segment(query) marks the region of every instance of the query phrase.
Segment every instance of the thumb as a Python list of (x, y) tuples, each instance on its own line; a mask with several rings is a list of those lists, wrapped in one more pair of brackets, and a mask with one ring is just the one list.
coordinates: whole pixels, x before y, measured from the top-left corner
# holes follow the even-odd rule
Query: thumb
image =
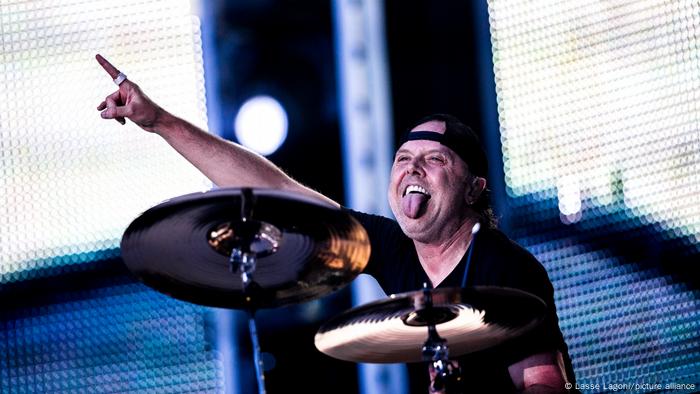
[(103, 119), (109, 119), (129, 117), (131, 113), (125, 106), (110, 106), (100, 113)]

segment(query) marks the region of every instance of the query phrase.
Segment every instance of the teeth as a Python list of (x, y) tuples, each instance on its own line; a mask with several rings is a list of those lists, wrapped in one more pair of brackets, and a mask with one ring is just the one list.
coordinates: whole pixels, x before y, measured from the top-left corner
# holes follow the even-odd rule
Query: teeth
[(405, 192), (404, 195), (406, 195), (413, 192), (417, 192), (423, 194), (428, 195), (427, 191), (422, 187), (417, 185), (411, 185), (407, 187)]

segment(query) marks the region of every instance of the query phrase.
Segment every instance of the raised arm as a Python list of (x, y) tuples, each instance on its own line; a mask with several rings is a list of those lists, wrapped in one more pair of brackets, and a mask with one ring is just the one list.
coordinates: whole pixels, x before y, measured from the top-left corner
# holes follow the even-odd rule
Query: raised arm
[[(108, 96), (97, 108), (104, 119), (114, 119), (124, 125), (127, 118), (146, 131), (157, 134), (219, 187), (247, 187), (270, 188), (299, 193), (338, 206), (333, 200), (295, 181), (267, 159), (241, 146), (211, 134), (168, 112), (154, 102), (144, 94), (138, 85), (127, 79), (120, 83), (118, 90)], [(117, 78), (121, 72), (98, 53), (95, 58), (113, 80)]]

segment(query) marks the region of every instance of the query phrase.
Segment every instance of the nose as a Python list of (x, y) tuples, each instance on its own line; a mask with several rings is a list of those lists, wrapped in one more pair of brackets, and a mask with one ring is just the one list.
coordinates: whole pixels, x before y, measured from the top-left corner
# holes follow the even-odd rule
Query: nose
[(411, 159), (411, 160), (406, 166), (406, 173), (409, 175), (413, 174), (422, 175), (423, 173), (423, 169), (420, 164), (419, 159), (420, 158), (415, 157)]

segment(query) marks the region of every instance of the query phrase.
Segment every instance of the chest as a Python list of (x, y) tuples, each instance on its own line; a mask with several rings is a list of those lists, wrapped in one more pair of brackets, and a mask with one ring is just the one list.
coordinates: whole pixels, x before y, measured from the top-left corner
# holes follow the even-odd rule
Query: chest
[(384, 276), (384, 280), (380, 281), (388, 294), (394, 294), (421, 289), (425, 285), (437, 284), (437, 288), (495, 285), (502, 281), (502, 273), (501, 264), (497, 264), (481, 255), (474, 252), (470, 258), (469, 251), (451, 264), (446, 264), (438, 268), (424, 267), (414, 253), (409, 253), (396, 260), (396, 265), (388, 270)]
[(458, 256), (458, 257), (452, 259), (452, 261), (448, 260), (444, 261), (436, 261), (426, 262), (420, 261), (420, 266), (428, 281), (428, 284), (435, 288), (440, 286), (452, 273), (456, 271), (458, 265), (462, 262), (463, 258)]

